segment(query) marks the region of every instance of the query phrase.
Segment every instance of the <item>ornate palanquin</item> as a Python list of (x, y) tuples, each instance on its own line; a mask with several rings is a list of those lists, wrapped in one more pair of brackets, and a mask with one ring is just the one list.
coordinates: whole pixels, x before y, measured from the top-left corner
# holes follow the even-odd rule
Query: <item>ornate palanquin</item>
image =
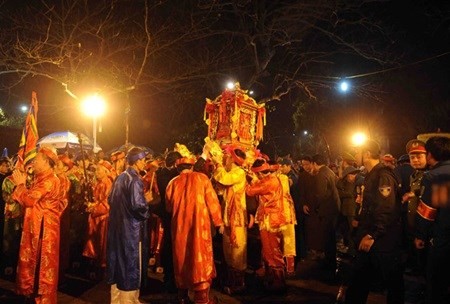
[(256, 148), (263, 136), (263, 128), (266, 123), (266, 112), (264, 104), (259, 104), (247, 94), (247, 91), (241, 89), (239, 83), (236, 83), (233, 89), (226, 89), (217, 97), (213, 101), (207, 98), (205, 107), (204, 118), (208, 127), (208, 136), (207, 140), (212, 140), (216, 142), (221, 146), (229, 144), (235, 144), (249, 148)]

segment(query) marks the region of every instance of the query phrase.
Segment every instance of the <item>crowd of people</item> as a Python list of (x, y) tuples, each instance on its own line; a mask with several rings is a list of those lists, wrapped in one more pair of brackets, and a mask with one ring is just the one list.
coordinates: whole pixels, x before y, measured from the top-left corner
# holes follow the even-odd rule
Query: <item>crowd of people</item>
[[(221, 257), (224, 265), (219, 273), (222, 291), (230, 295), (246, 292), (245, 275), (251, 264), (267, 292), (286, 292), (286, 277), (294, 277), (305, 259), (318, 261), (325, 269), (335, 273), (337, 249), (353, 259), (353, 274), (348, 284), (345, 299), (346, 303), (365, 303), (374, 280), (379, 279), (387, 291), (387, 303), (404, 303), (404, 271), (426, 277), (428, 303), (447, 303), (450, 280), (450, 209), (448, 198), (450, 175), (450, 137), (431, 137), (426, 143), (415, 139), (408, 142), (405, 154), (397, 160), (390, 154), (382, 155), (378, 143), (370, 140), (351, 151), (342, 153), (338, 161), (330, 165), (324, 155), (302, 156), (298, 161), (285, 157), (272, 160), (261, 152), (249, 154), (243, 146), (229, 144), (214, 152), (212, 145), (206, 144), (201, 155), (196, 156), (177, 149), (158, 158), (137, 147), (112, 153), (108, 158), (102, 153), (60, 153), (50, 147), (41, 147), (33, 161), (20, 170), (6, 157), (0, 159), (0, 180), (2, 184), (0, 232), (3, 238), (1, 253), (2, 270), (7, 274), (16, 274), (17, 292), (36, 303), (56, 303), (57, 286), (65, 283), (65, 273), (74, 268), (83, 268), (90, 279), (106, 280), (111, 286), (111, 303), (139, 303), (139, 291), (146, 282), (148, 264), (157, 264), (163, 274), (166, 291), (178, 294), (179, 303), (191, 303), (188, 291), (192, 290), (194, 303), (216, 303), (209, 295), (212, 281), (217, 275), (215, 262)], [(247, 253), (250, 243), (249, 230), (257, 228), (261, 259), (255, 262)], [(221, 241), (220, 253), (213, 242), (218, 236)]]

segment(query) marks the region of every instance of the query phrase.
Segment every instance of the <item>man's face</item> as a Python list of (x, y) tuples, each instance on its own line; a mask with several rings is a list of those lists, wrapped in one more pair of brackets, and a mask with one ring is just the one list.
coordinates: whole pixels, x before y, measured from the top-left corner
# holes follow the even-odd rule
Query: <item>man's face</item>
[(291, 170), (291, 165), (287, 165), (283, 164), (284, 165), (281, 165), (280, 169), (281, 173), (286, 174), (288, 174)]
[(319, 172), (320, 168), (320, 167), (316, 162), (312, 162), (312, 171), (311, 173), (315, 175), (316, 174)]
[(107, 172), (106, 168), (101, 165), (97, 165), (95, 173), (96, 178), (99, 180), (100, 180), (107, 176)]
[(223, 164), (225, 168), (227, 171), (231, 170), (232, 165), (234, 161), (233, 160), (232, 156), (230, 154), (226, 153), (225, 153), (223, 157)]
[(312, 173), (312, 163), (310, 161), (306, 160), (301, 160), (301, 165), (306, 172), (311, 173)]
[(124, 160), (123, 158), (118, 160), (113, 164), (115, 165), (115, 169), (118, 171), (122, 171), (125, 167), (125, 158)]
[[(86, 169), (88, 167), (89, 167), (90, 162), (89, 162), (88, 158), (85, 158), (84, 161)], [(77, 165), (81, 168), (83, 168), (83, 160), (78, 160), (77, 163)]]
[(0, 174), (6, 174), (9, 170), (9, 164), (6, 162), (5, 162), (1, 164), (0, 167)]
[(39, 173), (44, 172), (48, 167), (48, 161), (44, 155), (42, 153), (38, 153), (34, 160), (33, 165), (34, 172)]
[(144, 158), (137, 160), (135, 164), (136, 168), (137, 166), (138, 171), (142, 171), (144, 170), (146, 165), (145, 158)]
[(346, 180), (351, 183), (354, 183), (356, 179), (356, 174), (349, 174), (346, 176)]
[(427, 160), (426, 155), (425, 153), (411, 153), (413, 154), (409, 154), (410, 162), (411, 166), (415, 169), (423, 169), (425, 168), (427, 164)]
[(55, 173), (57, 174), (61, 174), (66, 172), (68, 168), (67, 168), (61, 160), (59, 160), (56, 165), (55, 168)]

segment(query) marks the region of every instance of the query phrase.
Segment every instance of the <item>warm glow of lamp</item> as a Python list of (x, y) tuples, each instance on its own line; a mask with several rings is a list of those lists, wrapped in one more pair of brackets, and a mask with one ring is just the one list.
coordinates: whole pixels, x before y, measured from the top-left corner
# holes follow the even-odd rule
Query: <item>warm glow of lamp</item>
[(366, 134), (365, 134), (361, 132), (356, 132), (352, 137), (352, 142), (354, 146), (360, 146), (364, 144), (366, 142), (367, 138)]
[(96, 94), (95, 95), (89, 96), (84, 100), (82, 104), (82, 108), (85, 114), (91, 117), (98, 117), (103, 115), (106, 109), (105, 101), (104, 100), (100, 95)]

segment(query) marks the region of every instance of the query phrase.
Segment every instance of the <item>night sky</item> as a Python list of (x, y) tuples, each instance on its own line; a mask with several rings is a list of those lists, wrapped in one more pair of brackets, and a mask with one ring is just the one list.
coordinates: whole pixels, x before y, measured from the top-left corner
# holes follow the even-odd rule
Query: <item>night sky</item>
[[(278, 100), (268, 101), (268, 124), (261, 148), (271, 156), (314, 152), (326, 140), (334, 157), (347, 148), (351, 132), (362, 130), (381, 141), (386, 151), (397, 157), (405, 153), (405, 143), (419, 134), (436, 131), (450, 131), (450, 54), (442, 55), (450, 51), (450, 4), (446, 1), (361, 1), (357, 7), (348, 8), (345, 1), (304, 1), (306, 7), (291, 16), (292, 9), (285, 9), (297, 1), (272, 1), (262, 4), (252, 1), (232, 1), (228, 4), (207, 7), (213, 1), (149, 1), (149, 26), (152, 37), (148, 62), (135, 89), (126, 93), (123, 89), (130, 86), (138, 73), (143, 50), (125, 50), (114, 56), (113, 47), (129, 45), (129, 39), (142, 34), (142, 20), (144, 1), (125, 1), (117, 1), (110, 19), (115, 28), (104, 34), (108, 37), (117, 35), (113, 44), (106, 41), (101, 50), (110, 54), (107, 60), (98, 60), (100, 49), (97, 38), (86, 34), (80, 35), (81, 43), (77, 55), (84, 48), (93, 54), (78, 62), (72, 59), (48, 69), (58, 80), (39, 75), (23, 77), (9, 72), (19, 63), (6, 60), (6, 55), (14, 58), (18, 53), (12, 51), (15, 35), (38, 40), (39, 25), (32, 34), (32, 19), (21, 29), (19, 19), (10, 16), (33, 14), (47, 11), (38, 1), (6, 1), (1, 8), (1, 42), (0, 105), (8, 115), (19, 115), (19, 106), (29, 102), (32, 90), (37, 91), (40, 104), (38, 126), (40, 137), (61, 130), (81, 131), (88, 135), (92, 134), (92, 122), (79, 111), (79, 103), (65, 93), (61, 81), (69, 82), (69, 89), (80, 97), (93, 90), (98, 90), (107, 97), (108, 112), (101, 122), (103, 132), (98, 134), (98, 143), (107, 151), (125, 142), (124, 117), (127, 95), (131, 103), (130, 141), (162, 152), (177, 142), (186, 143), (191, 150), (199, 151), (207, 131), (202, 117), (205, 98), (216, 98), (230, 80), (239, 81), (244, 89), (254, 90), (256, 101), (275, 95), (277, 84), (290, 77), (291, 89)], [(338, 91), (339, 77), (358, 76), (349, 80), (350, 90), (344, 94)], [(258, 51), (259, 66), (255, 64), (255, 51), (246, 39), (252, 37)], [(14, 151), (15, 146), (1, 137), (0, 142)], [(99, 1), (87, 11), (92, 12), (107, 1)], [(61, 1), (51, 1), (56, 12), (61, 6)], [(271, 32), (260, 27), (271, 25), (276, 29)], [(352, 45), (343, 46), (341, 40), (352, 41)], [(310, 138), (302, 135), (304, 130), (310, 131)], [(44, 54), (55, 56), (55, 49)], [(270, 58), (266, 66), (262, 65), (265, 58)], [(191, 24), (199, 24), (196, 32)]]

